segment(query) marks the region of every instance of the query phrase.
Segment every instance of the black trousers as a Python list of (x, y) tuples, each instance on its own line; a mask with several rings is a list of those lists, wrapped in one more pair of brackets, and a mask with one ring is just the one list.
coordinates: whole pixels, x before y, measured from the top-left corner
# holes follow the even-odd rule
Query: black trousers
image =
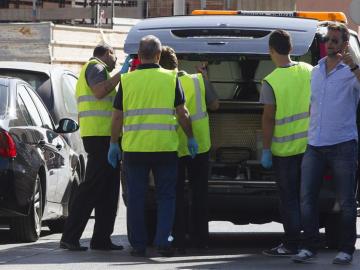
[(186, 206), (189, 202), (185, 202), (184, 193), (186, 174), (189, 181), (191, 190), (190, 216), (191, 222), (189, 223), (190, 227), (190, 236), (193, 245), (201, 247), (202, 246), (207, 245), (209, 236), (208, 217), (208, 189), (209, 167), (209, 152), (199, 154), (193, 159), (189, 156), (183, 157), (179, 159), (178, 170), (178, 176), (176, 190), (176, 208), (174, 230), (174, 243), (176, 247), (183, 248), (185, 247), (186, 230), (188, 222), (186, 211)]
[(62, 236), (62, 240), (71, 243), (78, 243), (81, 236), (90, 217), (92, 210), (95, 209), (95, 223), (91, 243), (97, 245), (106, 245), (110, 243), (110, 237), (112, 233), (116, 216), (119, 195), (120, 181), (120, 165), (115, 169), (107, 162), (107, 155), (109, 147), (110, 137), (83, 137), (84, 148), (88, 155), (87, 165), (85, 179), (80, 185), (75, 196), (74, 201), (65, 225), (64, 231)]

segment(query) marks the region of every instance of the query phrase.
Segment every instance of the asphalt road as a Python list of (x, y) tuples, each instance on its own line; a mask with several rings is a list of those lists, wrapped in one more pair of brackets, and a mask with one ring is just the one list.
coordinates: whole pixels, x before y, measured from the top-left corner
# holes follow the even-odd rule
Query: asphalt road
[[(97, 269), (101, 270), (110, 269), (184, 269), (258, 269), (275, 270), (282, 269), (324, 269), (328, 270), (335, 269), (360, 269), (360, 235), (357, 241), (356, 250), (352, 265), (343, 267), (330, 264), (337, 251), (322, 249), (316, 259), (312, 264), (301, 265), (292, 263), (289, 258), (278, 258), (268, 257), (261, 254), (262, 250), (272, 247), (280, 242), (282, 226), (276, 223), (257, 225), (236, 226), (228, 222), (210, 222), (210, 228), (211, 234), (210, 249), (206, 251), (192, 249), (188, 249), (186, 255), (164, 258), (158, 257), (155, 249), (149, 248), (147, 258), (132, 258), (129, 254), (130, 249), (126, 234), (125, 217), (125, 208), (120, 205), (113, 241), (117, 243), (122, 243), (125, 247), (125, 251), (100, 251), (72, 252), (60, 249), (59, 244), (60, 234), (51, 234), (47, 227), (43, 227), (42, 236), (38, 242), (22, 244), (14, 243), (11, 239), (7, 227), (0, 229), (0, 269), (23, 270), (38, 270), (61, 269), (88, 270)], [(82, 239), (82, 243), (88, 247), (92, 231), (93, 220), (90, 220)], [(360, 219), (358, 219), (357, 228), (360, 233)]]

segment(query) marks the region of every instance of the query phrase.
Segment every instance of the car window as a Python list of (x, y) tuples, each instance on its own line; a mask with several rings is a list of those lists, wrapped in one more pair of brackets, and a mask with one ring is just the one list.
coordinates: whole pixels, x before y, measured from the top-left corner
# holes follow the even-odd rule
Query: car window
[(31, 121), (31, 118), (29, 113), (27, 110), (23, 100), (22, 99), (18, 93), (16, 103), (16, 117), (9, 120), (9, 127), (25, 126), (29, 126), (33, 125)]
[(49, 114), (43, 103), (37, 95), (35, 94), (33, 90), (29, 89), (26, 87), (36, 106), (41, 116), (43, 123), (43, 127), (50, 129), (53, 129), (53, 123)]
[(8, 87), (5, 85), (0, 84), (0, 119), (4, 119), (6, 115), (8, 103)]
[(75, 96), (75, 92), (76, 88), (77, 78), (70, 74), (69, 74), (64, 73), (62, 77), (62, 93), (66, 110), (70, 113), (73, 114), (77, 114), (77, 105)]
[(351, 35), (349, 40), (351, 49), (350, 52), (354, 58), (355, 62), (358, 62), (356, 63), (360, 64), (360, 53), (359, 44), (358, 40), (356, 36)]
[(29, 94), (24, 85), (18, 85), (18, 92), (24, 103), (29, 113), (33, 125), (40, 127), (44, 124), (43, 123), (40, 116), (38, 111), (32, 99)]
[(38, 72), (23, 70), (0, 68), (0, 74), (3, 75), (12, 77), (16, 77), (20, 78), (28, 83), (35, 89), (36, 89), (46, 81), (50, 78), (47, 74)]

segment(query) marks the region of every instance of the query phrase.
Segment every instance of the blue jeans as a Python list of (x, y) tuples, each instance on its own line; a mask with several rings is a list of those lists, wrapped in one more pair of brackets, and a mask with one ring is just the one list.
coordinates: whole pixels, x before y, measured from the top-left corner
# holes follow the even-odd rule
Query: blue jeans
[(165, 247), (172, 244), (168, 239), (171, 234), (174, 220), (175, 210), (175, 192), (177, 173), (177, 156), (175, 152), (172, 154), (166, 153), (163, 159), (161, 153), (154, 153), (140, 154), (142, 158), (137, 158), (131, 153), (133, 158), (128, 158), (127, 153), (124, 153), (124, 170), (127, 186), (127, 209), (128, 235), (129, 241), (132, 247), (138, 250), (145, 250), (147, 242), (147, 232), (145, 222), (145, 201), (149, 178), (150, 170), (154, 174), (157, 204), (157, 226), (154, 244), (159, 247)]
[(280, 206), (279, 208), (285, 233), (283, 240), (283, 244), (287, 247), (286, 248), (296, 252), (298, 248), (300, 240), (301, 225), (300, 214), (300, 201), (299, 197), (300, 193), (301, 165), (303, 155), (303, 154), (286, 157), (278, 157), (274, 156), (274, 167), (277, 178), (277, 185), (280, 201)]
[(304, 233), (304, 248), (316, 252), (318, 247), (319, 239), (318, 202), (319, 194), (323, 178), (325, 168), (329, 167), (333, 175), (333, 180), (335, 181), (336, 195), (339, 202), (341, 211), (340, 228), (340, 241), (339, 250), (351, 254), (354, 252), (356, 239), (356, 202), (355, 193), (356, 181), (357, 159), (357, 142), (353, 140), (334, 145), (317, 147), (309, 145), (308, 146), (303, 159), (302, 166), (301, 193), (301, 215)]

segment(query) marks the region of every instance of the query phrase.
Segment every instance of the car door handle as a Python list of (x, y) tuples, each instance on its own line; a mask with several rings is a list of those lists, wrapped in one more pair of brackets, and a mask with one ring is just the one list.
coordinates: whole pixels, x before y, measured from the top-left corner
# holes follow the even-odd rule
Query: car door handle
[(62, 145), (58, 144), (59, 145), (56, 145), (57, 150), (60, 151), (62, 149)]
[(206, 44), (211, 45), (225, 45), (229, 42), (209, 42)]

